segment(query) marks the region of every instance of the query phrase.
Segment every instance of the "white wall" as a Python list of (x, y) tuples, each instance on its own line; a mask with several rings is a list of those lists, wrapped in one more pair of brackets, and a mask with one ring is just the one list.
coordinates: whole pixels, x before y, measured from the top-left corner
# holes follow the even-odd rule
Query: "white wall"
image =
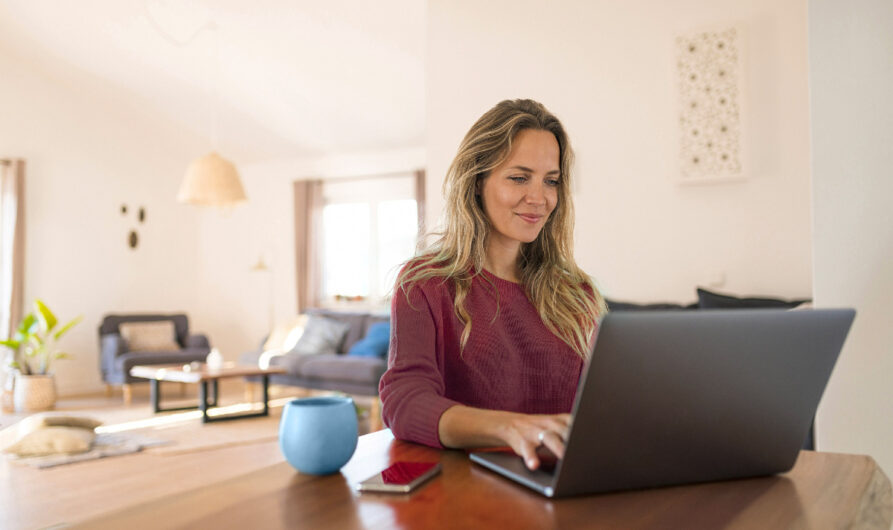
[[(67, 68), (55, 67), (52, 75), (31, 62), (25, 62), (8, 50), (0, 49), (0, 156), (26, 158), (26, 265), (24, 295), (28, 311), (34, 298), (42, 298), (62, 320), (82, 315), (85, 319), (60, 342), (76, 359), (57, 364), (57, 390), (62, 394), (75, 394), (100, 389), (97, 329), (103, 314), (110, 312), (188, 311), (195, 301), (196, 258), (194, 213), (173, 201), (185, 167), (198, 142), (134, 106), (114, 99), (99, 81)], [(141, 240), (137, 251), (127, 247), (127, 234), (136, 227)], [(135, 219), (138, 206), (147, 208), (147, 221), (141, 225)], [(123, 202), (131, 209), (125, 218), (118, 209)]]
[[(428, 9), (427, 118), (429, 226), (441, 212), (441, 179), (464, 133), (483, 112), (502, 99), (528, 97), (541, 101), (563, 120), (578, 155), (575, 203), (577, 208), (576, 259), (610, 297), (641, 301), (693, 302), (695, 286), (711, 283), (720, 275), (727, 281), (716, 288), (734, 293), (807, 297), (811, 295), (811, 264), (806, 27), (806, 2), (745, 1), (573, 0), (553, 4), (523, 0), (430, 0)], [(748, 178), (743, 182), (701, 186), (679, 186), (673, 181), (677, 165), (675, 35), (727, 24), (740, 24), (746, 36), (745, 138), (750, 147)]]
[[(239, 167), (249, 201), (228, 212), (209, 210), (200, 212), (196, 261), (199, 272), (196, 323), (209, 333), (213, 344), (220, 349), (225, 358), (235, 361), (241, 353), (255, 349), (270, 329), (270, 301), (272, 297), (274, 318), (276, 322), (293, 317), (296, 313), (296, 272), (294, 238), (294, 212), (293, 181), (310, 178), (333, 178), (394, 173), (416, 170), (425, 166), (426, 160), (424, 147), (367, 153), (348, 153), (310, 158), (273, 161)], [(251, 272), (251, 268), (262, 255), (272, 273)], [(271, 275), (273, 292), (270, 296)]]
[(856, 0), (844, 3), (833, 0), (809, 0), (809, 55), (812, 137), (815, 277), (815, 297), (817, 305), (854, 307), (859, 312), (823, 400), (817, 420), (818, 446), (825, 451), (871, 454), (890, 476), (893, 472), (893, 319), (890, 314), (893, 297), (893, 217), (890, 206), (893, 190), (893, 104), (890, 99), (893, 89), (893, 4), (888, 0)]
[[(192, 331), (205, 333), (229, 360), (255, 347), (268, 330), (271, 274), (274, 288), (273, 301), (276, 320), (294, 315), (296, 300), (292, 181), (303, 178), (333, 178), (417, 170), (425, 166), (424, 147), (367, 153), (362, 152), (244, 165), (236, 160), (250, 201), (228, 212), (200, 209), (174, 201), (186, 167), (193, 158), (209, 149), (208, 143), (156, 118), (129, 95), (62, 63), (43, 64), (0, 47), (0, 157), (26, 158), (26, 302), (40, 296), (63, 319), (81, 315), (85, 318), (61, 343), (76, 359), (58, 364), (57, 387), (62, 396), (101, 390), (98, 362), (98, 326), (104, 314), (112, 312), (187, 312)], [(253, 273), (249, 270), (262, 254), (272, 273)], [(129, 230), (136, 228), (141, 239), (137, 251), (126, 245)], [(140, 226), (135, 217), (139, 206), (147, 208), (147, 221)], [(131, 209), (126, 217), (118, 210), (122, 203)]]

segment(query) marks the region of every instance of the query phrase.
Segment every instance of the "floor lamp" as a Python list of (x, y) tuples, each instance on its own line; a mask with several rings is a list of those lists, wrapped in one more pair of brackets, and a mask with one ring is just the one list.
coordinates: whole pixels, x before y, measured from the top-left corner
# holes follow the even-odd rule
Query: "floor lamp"
[(251, 272), (260, 273), (264, 273), (268, 275), (268, 326), (267, 331), (272, 333), (274, 322), (273, 274), (272, 267), (265, 262), (262, 255), (260, 255), (256, 263), (250, 268)]

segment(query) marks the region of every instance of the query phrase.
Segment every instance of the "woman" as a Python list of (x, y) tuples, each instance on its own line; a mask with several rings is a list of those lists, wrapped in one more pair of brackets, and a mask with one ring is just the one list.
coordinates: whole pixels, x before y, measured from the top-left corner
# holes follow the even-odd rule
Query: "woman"
[(384, 420), (398, 438), (438, 447), (510, 446), (532, 470), (540, 466), (536, 450), (542, 444), (561, 459), (575, 393), (599, 316), (605, 309), (603, 298), (572, 257), (571, 148), (561, 123), (539, 103), (529, 100), (506, 100), (485, 113), (466, 135), (445, 179), (445, 228), (436, 244), (405, 265), (398, 278), (392, 303), (392, 331), (388, 370), (379, 382)]

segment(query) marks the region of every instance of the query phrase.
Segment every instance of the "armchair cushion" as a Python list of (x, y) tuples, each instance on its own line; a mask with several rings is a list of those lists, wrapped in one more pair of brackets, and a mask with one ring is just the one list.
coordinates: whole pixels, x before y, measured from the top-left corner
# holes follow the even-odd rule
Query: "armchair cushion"
[(158, 321), (156, 322), (132, 322), (122, 323), (119, 327), (121, 336), (126, 342), (126, 351), (163, 351), (168, 350), (175, 351), (180, 349), (180, 345), (175, 340), (175, 329), (172, 321)]

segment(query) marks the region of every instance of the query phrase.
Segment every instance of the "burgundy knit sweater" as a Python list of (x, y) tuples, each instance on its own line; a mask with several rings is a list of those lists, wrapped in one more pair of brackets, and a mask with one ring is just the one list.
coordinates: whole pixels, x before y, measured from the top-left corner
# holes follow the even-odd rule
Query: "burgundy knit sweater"
[(548, 330), (520, 285), (497, 277), (485, 271), (473, 279), (465, 304), (472, 321), (470, 337), (464, 351), (460, 353), (460, 339), (464, 326), (455, 315), (453, 302), (455, 289), (450, 281), (433, 279), (415, 284), (407, 296), (398, 288), (393, 298), (391, 312), (391, 337), (388, 366), (379, 386), (384, 422), (398, 438), (441, 448), (438, 432), (439, 417), (450, 407), (459, 404), (480, 408), (537, 414), (567, 413), (571, 411), (584, 361), (569, 346)]

